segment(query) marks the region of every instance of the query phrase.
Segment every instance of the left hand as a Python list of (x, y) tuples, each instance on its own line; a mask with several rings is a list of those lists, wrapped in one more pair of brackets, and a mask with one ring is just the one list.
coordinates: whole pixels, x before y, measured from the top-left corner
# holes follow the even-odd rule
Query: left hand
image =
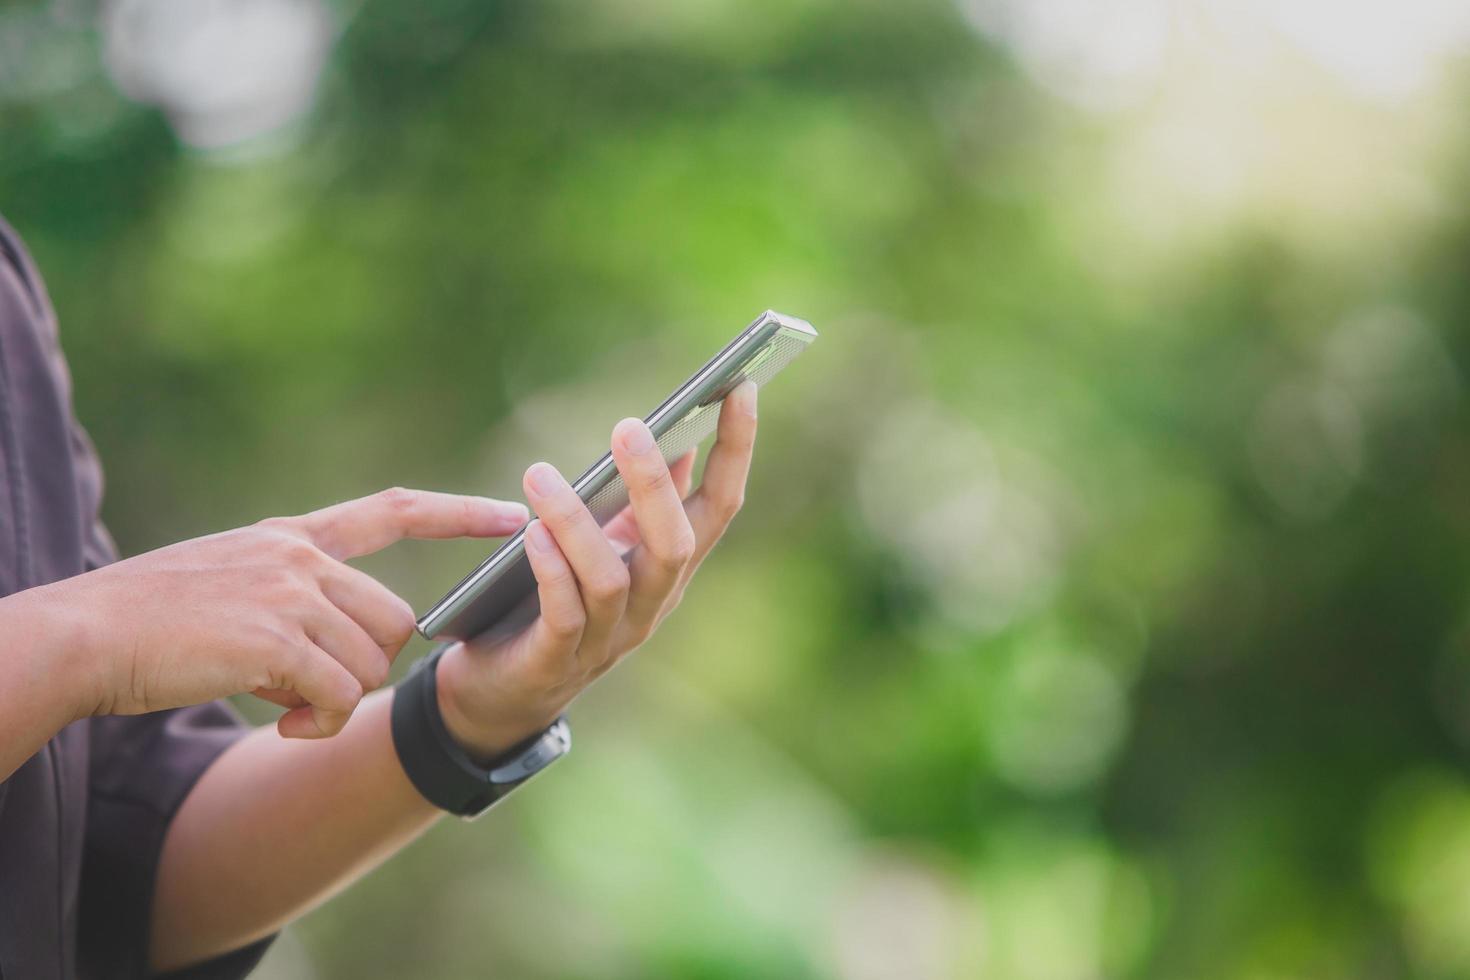
[(538, 583), (541, 612), (535, 623), (516, 636), (490, 644), (456, 643), (440, 660), (437, 679), (440, 708), (450, 733), (474, 756), (489, 760), (551, 723), (585, 687), (645, 641), (680, 600), (692, 576), (742, 505), (756, 431), (756, 387), (747, 381), (724, 399), (716, 442), (709, 455), (701, 487), (690, 496), (693, 453), (667, 466), (646, 426), (638, 419), (624, 419), (613, 430), (612, 453), (629, 491), (630, 506), (601, 528), (569, 484), (546, 462), (528, 469), (524, 483), (528, 499), (539, 518), (526, 528), (526, 551)]

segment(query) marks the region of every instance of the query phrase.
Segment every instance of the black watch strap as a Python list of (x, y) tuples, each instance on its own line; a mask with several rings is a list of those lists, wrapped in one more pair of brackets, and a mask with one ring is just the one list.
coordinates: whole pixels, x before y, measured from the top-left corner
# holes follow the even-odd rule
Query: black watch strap
[(450, 736), (439, 709), (436, 682), (438, 661), (450, 644), (440, 645), (419, 661), (396, 689), (391, 714), (391, 728), (395, 748), (406, 775), (424, 798), (441, 809), (465, 818), (474, 818), (570, 749), (570, 729), (564, 716), (543, 731), (526, 739), (486, 766), (479, 765)]

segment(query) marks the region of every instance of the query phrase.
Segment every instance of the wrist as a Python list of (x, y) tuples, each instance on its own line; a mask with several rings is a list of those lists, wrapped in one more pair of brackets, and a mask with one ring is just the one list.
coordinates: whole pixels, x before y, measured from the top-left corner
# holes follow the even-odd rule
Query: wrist
[(29, 686), (58, 730), (71, 722), (95, 714), (101, 701), (99, 674), (90, 651), (89, 633), (77, 612), (67, 601), (60, 583), (26, 589), (6, 598), (5, 633), (10, 636), (32, 638), (25, 651)]
[(437, 665), (436, 694), (441, 716), (450, 735), (470, 757), (482, 764), (488, 763), (549, 726), (560, 715), (560, 707), (534, 706), (525, 704), (490, 706), (483, 697), (477, 697), (472, 675), (476, 667), (471, 661), (471, 655), (463, 643), (458, 643), (446, 650)]

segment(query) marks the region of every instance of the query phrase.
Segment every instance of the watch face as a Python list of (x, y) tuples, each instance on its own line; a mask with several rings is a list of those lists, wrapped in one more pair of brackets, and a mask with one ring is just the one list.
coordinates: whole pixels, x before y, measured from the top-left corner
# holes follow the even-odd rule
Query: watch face
[(494, 785), (513, 784), (525, 780), (567, 753), (571, 745), (570, 727), (564, 717), (558, 719), (530, 745), (510, 758), (501, 760), (488, 774), (489, 782)]
[(475, 800), (473, 808), (460, 814), (464, 820), (471, 821), (479, 818), (497, 802), (507, 796), (521, 784), (569, 752), (571, 745), (571, 735), (569, 723), (563, 715), (528, 746), (499, 763), (486, 774), (487, 793)]

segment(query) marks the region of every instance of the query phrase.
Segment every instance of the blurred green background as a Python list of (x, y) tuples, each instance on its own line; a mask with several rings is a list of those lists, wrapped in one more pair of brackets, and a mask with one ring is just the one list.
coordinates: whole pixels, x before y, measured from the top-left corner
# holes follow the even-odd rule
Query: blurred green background
[[(621, 415), (639, 414), (766, 306), (810, 318), (823, 339), (764, 395), (762, 436), (747, 509), (660, 636), (576, 705), (577, 752), (479, 824), (447, 824), (291, 930), (260, 971), (265, 978), (1240, 978), (1470, 978), (1470, 425), (1461, 376), (1470, 351), (1469, 73), (1470, 19), (1461, 4), (1123, 0), (608, 0), (598, 1), (57, 0), (0, 6), (0, 209), (27, 239), (49, 279), (76, 382), (76, 404), (109, 469), (106, 516), (125, 553), (399, 484), (517, 496), (521, 470), (538, 457), (578, 470)], [(485, 553), (482, 544), (405, 544), (364, 564), (422, 610)]]

